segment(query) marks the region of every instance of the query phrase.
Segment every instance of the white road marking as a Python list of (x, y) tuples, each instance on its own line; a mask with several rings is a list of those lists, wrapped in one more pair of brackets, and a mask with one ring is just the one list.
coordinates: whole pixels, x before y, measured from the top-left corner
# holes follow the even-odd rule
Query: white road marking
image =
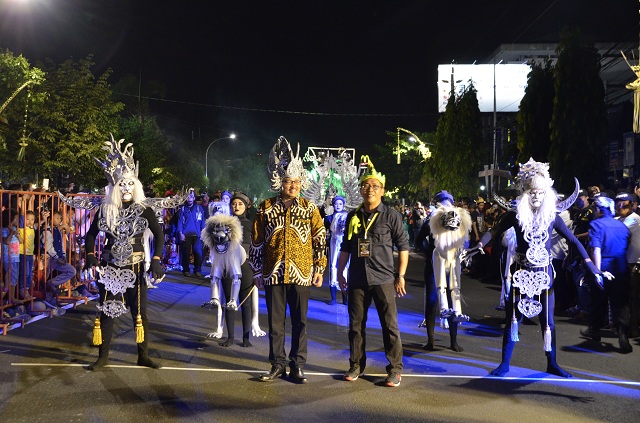
[[(422, 378), (445, 379), (485, 379), (501, 381), (523, 381), (558, 382), (570, 384), (594, 384), (599, 383), (603, 384), (624, 385), (635, 386), (640, 387), (640, 382), (619, 380), (594, 380), (574, 378), (536, 377), (508, 377), (461, 375), (439, 375), (402, 373), (402, 378)], [(256, 373), (261, 374), (266, 372), (265, 370), (247, 369), (226, 369), (206, 368), (178, 367), (162, 366), (159, 370), (230, 373)], [(89, 364), (67, 363), (11, 363), (12, 366), (27, 367), (85, 367)], [(305, 374), (316, 376), (327, 376), (334, 377), (343, 375), (343, 373), (335, 373), (313, 372), (305, 371)], [(131, 365), (111, 365), (104, 366), (110, 368), (145, 369), (149, 369), (143, 366)], [(365, 373), (365, 376), (378, 377), (382, 378), (388, 376), (385, 374), (373, 374)]]

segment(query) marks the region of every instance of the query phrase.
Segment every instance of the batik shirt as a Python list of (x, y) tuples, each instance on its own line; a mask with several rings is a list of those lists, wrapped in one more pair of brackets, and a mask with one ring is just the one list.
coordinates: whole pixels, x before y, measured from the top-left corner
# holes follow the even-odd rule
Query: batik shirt
[(293, 284), (303, 286), (310, 286), (315, 273), (323, 273), (326, 266), (326, 232), (322, 218), (316, 205), (303, 198), (296, 198), (287, 210), (280, 196), (265, 200), (260, 204), (253, 222), (252, 241), (249, 253), (249, 261), (254, 274), (262, 274), (265, 286), (283, 284)]

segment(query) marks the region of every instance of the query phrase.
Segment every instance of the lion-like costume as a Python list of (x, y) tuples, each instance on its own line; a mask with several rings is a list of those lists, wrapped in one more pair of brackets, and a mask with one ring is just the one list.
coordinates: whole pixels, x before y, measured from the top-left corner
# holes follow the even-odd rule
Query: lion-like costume
[[(470, 214), (462, 208), (440, 204), (432, 214), (429, 222), (431, 233), (435, 242), (435, 248), (432, 256), (434, 273), (439, 299), (442, 322), (446, 326), (446, 317), (455, 316), (455, 321), (465, 321), (469, 318), (461, 313), (461, 261), (459, 257), (465, 243), (468, 239), (472, 223)], [(449, 289), (451, 298), (451, 305), (447, 297), (447, 289)]]

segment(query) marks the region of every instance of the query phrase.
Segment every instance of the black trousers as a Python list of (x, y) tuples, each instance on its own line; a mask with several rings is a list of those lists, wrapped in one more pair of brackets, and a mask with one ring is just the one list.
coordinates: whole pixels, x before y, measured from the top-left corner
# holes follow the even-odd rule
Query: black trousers
[[(241, 265), (242, 277), (240, 282), (239, 303), (243, 302), (241, 307), (241, 311), (243, 328), (243, 339), (248, 339), (251, 331), (252, 308), (252, 300), (248, 297), (253, 286), (253, 273), (247, 260)], [(227, 309), (225, 313), (225, 320), (229, 339), (234, 339), (235, 323), (237, 312)], [(232, 279), (227, 277), (223, 279), (223, 287), (225, 298), (227, 302), (231, 299)]]
[[(125, 304), (129, 307), (134, 327), (136, 323), (136, 319), (138, 312), (138, 288), (140, 288), (140, 313), (144, 330), (144, 342), (137, 344), (139, 356), (148, 356), (148, 343), (149, 335), (147, 313), (147, 296), (148, 290), (142, 270), (138, 272), (136, 284), (133, 288), (129, 288), (123, 293)], [(115, 319), (101, 313), (100, 318), (102, 333), (102, 343), (100, 346), (100, 357), (107, 355), (109, 351), (113, 334), (113, 330)], [(106, 290), (104, 284), (98, 283), (101, 305), (105, 297)], [(115, 296), (109, 293), (107, 299), (111, 299), (122, 300), (120, 295)], [(142, 263), (138, 265), (142, 268)]]
[(291, 333), (291, 348), (289, 354), (289, 362), (291, 366), (302, 368), (306, 364), (307, 354), (307, 321), (308, 303), (310, 292), (310, 287), (287, 284), (265, 286), (265, 295), (268, 314), (269, 338), (269, 360), (272, 365), (286, 367), (285, 338), (286, 309), (288, 304), (292, 328)]
[(202, 254), (202, 242), (198, 235), (187, 235), (182, 243), (181, 250), (181, 264), (183, 268), (183, 272), (189, 272), (190, 268), (190, 257), (191, 251), (193, 248), (194, 262), (194, 273), (201, 272), (202, 268), (202, 263), (203, 259)]
[(349, 286), (349, 299), (348, 306), (350, 327), (349, 331), (350, 353), (350, 366), (359, 365), (361, 373), (366, 368), (366, 331), (367, 313), (372, 301), (374, 302), (377, 310), (382, 330), (384, 348), (386, 357), (390, 364), (386, 366), (387, 372), (396, 371), (401, 372), (403, 368), (402, 357), (403, 351), (398, 322), (395, 298), (395, 288), (393, 283), (364, 287), (355, 287)]

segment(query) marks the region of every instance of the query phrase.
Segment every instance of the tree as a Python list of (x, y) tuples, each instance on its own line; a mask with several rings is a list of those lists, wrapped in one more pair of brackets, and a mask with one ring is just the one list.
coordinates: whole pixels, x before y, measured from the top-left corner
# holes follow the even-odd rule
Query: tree
[(444, 114), (439, 118), (435, 140), (435, 147), (433, 155), (433, 171), (436, 178), (433, 190), (446, 189), (456, 197), (475, 195), (479, 186), (478, 172), (489, 156), (489, 145), (482, 137), (482, 122), (475, 88), (472, 83), (458, 96), (450, 96)]
[(525, 94), (521, 102), (517, 116), (517, 145), (519, 153), (517, 159), (518, 163), (526, 163), (532, 156), (536, 161), (547, 162), (551, 144), (550, 125), (552, 116), (555, 93), (553, 69), (549, 60), (543, 66), (539, 64), (533, 64), (529, 74)]
[(553, 113), (550, 126), (551, 132), (551, 147), (549, 153), (550, 170), (556, 181), (556, 188), (560, 190), (569, 190), (573, 188), (573, 176), (577, 177), (583, 186), (603, 182), (606, 172), (605, 138), (606, 134), (606, 109), (604, 99), (604, 87), (600, 75), (600, 58), (594, 46), (585, 41), (578, 30), (569, 31), (565, 30), (557, 49), (558, 59), (555, 69), (555, 95)]
[(0, 51), (0, 149), (3, 153), (0, 166), (3, 170), (8, 171), (7, 164), (16, 160), (21, 147), (19, 143), (25, 143), (30, 134), (29, 109), (44, 101), (45, 96), (39, 86), (44, 80), (45, 74), (41, 69), (31, 66), (23, 56), (14, 56), (9, 50)]
[(46, 101), (33, 106), (29, 123), (31, 134), (27, 148), (28, 161), (24, 162), (14, 162), (9, 166), (16, 175), (32, 174), (36, 171), (53, 180), (55, 185), (66, 183), (63, 179), (69, 178), (78, 184), (93, 185), (100, 185), (104, 184), (102, 172), (95, 163), (94, 157), (100, 158), (104, 156), (102, 148), (110, 133), (117, 133), (117, 115), (123, 108), (122, 104), (113, 101), (108, 81), (110, 70), (97, 77), (92, 72), (93, 60), (89, 57), (78, 61), (68, 60), (58, 66), (50, 62), (46, 67), (47, 79), (42, 85), (42, 90), (46, 95)]

